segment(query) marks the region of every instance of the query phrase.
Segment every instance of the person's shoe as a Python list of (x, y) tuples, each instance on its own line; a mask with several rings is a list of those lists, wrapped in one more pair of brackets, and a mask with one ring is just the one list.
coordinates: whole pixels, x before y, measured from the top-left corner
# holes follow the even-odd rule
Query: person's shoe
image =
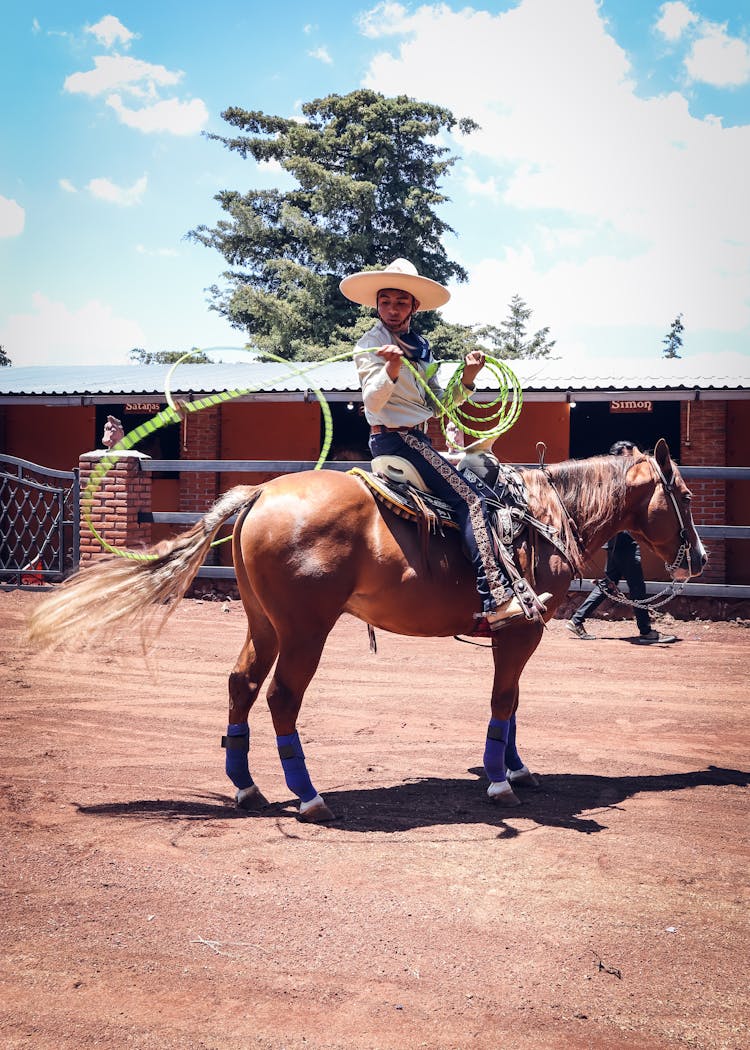
[(646, 634), (642, 634), (635, 640), (637, 644), (645, 645), (660, 644), (670, 644), (678, 641), (675, 635), (664, 635), (653, 629)]
[[(492, 631), (500, 629), (507, 621), (521, 616), (528, 618), (521, 603), (515, 595), (495, 610), (485, 611), (482, 616)], [(551, 592), (544, 592), (538, 596), (542, 613), (546, 612), (546, 604), (552, 597)]]
[(587, 632), (583, 624), (577, 624), (572, 620), (570, 620), (565, 622), (565, 629), (581, 640), (595, 640), (597, 637)]

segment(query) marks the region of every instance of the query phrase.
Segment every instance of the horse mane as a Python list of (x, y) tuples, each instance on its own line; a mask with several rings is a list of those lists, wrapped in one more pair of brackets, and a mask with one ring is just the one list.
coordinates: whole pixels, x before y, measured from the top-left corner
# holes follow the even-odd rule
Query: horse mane
[[(544, 471), (534, 468), (523, 471), (532, 513), (557, 529), (564, 545), (569, 552), (572, 565), (577, 574), (582, 575), (586, 559), (586, 550), (592, 536), (609, 520), (620, 516), (623, 511), (626, 491), (625, 476), (635, 462), (631, 456), (598, 456), (583, 460), (570, 460), (547, 466)], [(561, 509), (560, 500), (567, 511), (567, 516)], [(551, 486), (559, 493), (560, 501), (556, 497)]]

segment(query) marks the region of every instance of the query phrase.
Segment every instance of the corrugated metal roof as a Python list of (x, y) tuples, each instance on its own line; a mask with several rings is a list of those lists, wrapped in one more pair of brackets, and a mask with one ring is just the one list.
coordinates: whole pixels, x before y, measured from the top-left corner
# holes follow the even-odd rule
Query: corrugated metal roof
[[(511, 363), (525, 392), (543, 392), (711, 390), (750, 390), (750, 358), (746, 375), (707, 375), (704, 370), (691, 370), (689, 361), (661, 359), (649, 366), (649, 374), (604, 364), (595, 371), (574, 367), (567, 371), (564, 361), (524, 360)], [(198, 396), (230, 390), (266, 393), (303, 393), (314, 386), (325, 392), (358, 393), (359, 386), (353, 362), (328, 363), (291, 362), (287, 365), (272, 363), (257, 363), (182, 365), (173, 374), (171, 387), (173, 394)], [(121, 395), (163, 400), (168, 367), (162, 365), (47, 366), (0, 368), (0, 398), (31, 396), (89, 397)], [(478, 389), (492, 391), (498, 384), (490, 369), (485, 369), (479, 376)], [(440, 366), (440, 378), (444, 383), (456, 368), (454, 364)]]

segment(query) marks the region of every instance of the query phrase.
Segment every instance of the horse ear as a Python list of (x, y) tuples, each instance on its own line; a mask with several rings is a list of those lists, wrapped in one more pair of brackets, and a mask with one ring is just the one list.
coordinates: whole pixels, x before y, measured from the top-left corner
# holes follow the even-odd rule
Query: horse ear
[(671, 480), (673, 469), (669, 448), (666, 441), (661, 437), (657, 442), (654, 452), (654, 456), (662, 472), (667, 480)]

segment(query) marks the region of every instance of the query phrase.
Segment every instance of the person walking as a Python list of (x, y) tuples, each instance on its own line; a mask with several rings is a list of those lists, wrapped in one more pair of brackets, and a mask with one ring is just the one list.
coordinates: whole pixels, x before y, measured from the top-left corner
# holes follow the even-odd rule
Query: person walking
[[(622, 579), (626, 580), (631, 599), (640, 601), (646, 597), (646, 590), (639, 545), (628, 532), (619, 532), (607, 543), (607, 558), (603, 580), (597, 581), (593, 589), (565, 626), (567, 630), (577, 638), (583, 640), (595, 640), (596, 636), (586, 631), (585, 622), (607, 598), (609, 589), (617, 586)], [(648, 609), (634, 605), (634, 614), (639, 633), (635, 643), (645, 645), (674, 643), (677, 639), (674, 635), (660, 634), (652, 625)], [(630, 441), (618, 441), (609, 450), (610, 455), (633, 455), (636, 446)]]

